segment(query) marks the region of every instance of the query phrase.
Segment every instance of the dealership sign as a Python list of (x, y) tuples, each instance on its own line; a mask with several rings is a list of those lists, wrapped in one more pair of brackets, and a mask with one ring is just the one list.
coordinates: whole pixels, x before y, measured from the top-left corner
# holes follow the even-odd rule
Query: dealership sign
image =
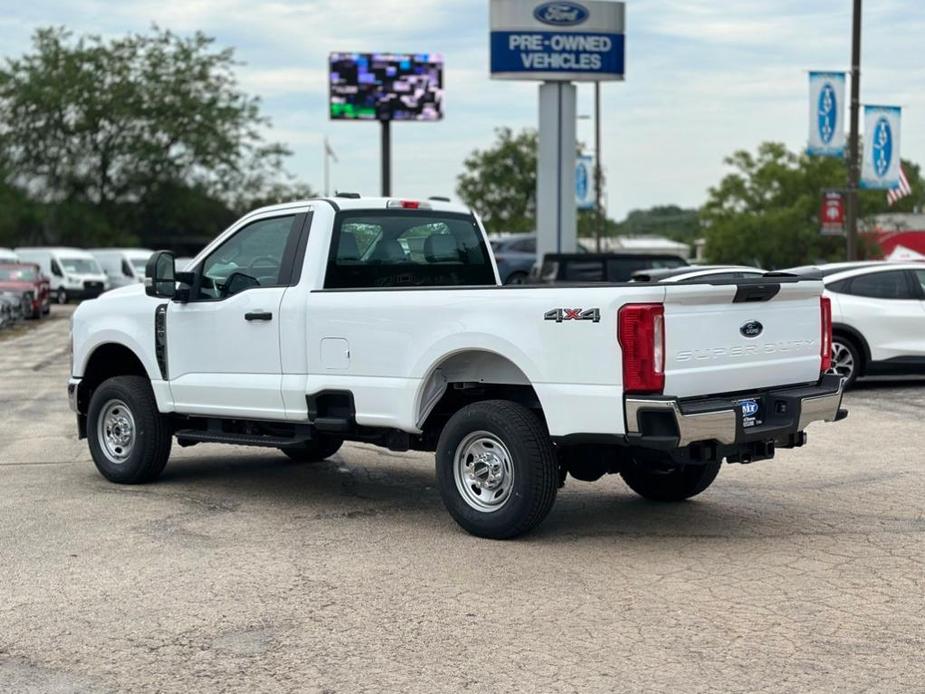
[(623, 3), (600, 0), (585, 2), (562, 0), (541, 2), (536, 0), (491, 0), (491, 76), (496, 79), (586, 81), (623, 80), (625, 60), (624, 20), (625, 8)]
[(807, 153), (811, 155), (840, 157), (844, 156), (845, 142), (845, 131), (843, 119), (845, 96), (845, 74), (841, 72), (809, 72), (809, 81), (810, 101), (809, 108), (809, 141)]

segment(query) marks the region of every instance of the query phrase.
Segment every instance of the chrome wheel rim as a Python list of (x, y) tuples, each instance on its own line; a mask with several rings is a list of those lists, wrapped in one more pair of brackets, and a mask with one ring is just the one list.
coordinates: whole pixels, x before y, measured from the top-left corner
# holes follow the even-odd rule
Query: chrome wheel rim
[(457, 447), (454, 458), (454, 477), (457, 489), (464, 501), (472, 508), (478, 511), (488, 513), (501, 509), (508, 501), (513, 490), (514, 476), (513, 459), (503, 442), (493, 434), (483, 431), (477, 431), (466, 436)]
[(124, 463), (132, 453), (136, 439), (136, 428), (132, 412), (122, 400), (110, 400), (103, 407), (98, 421), (97, 430), (98, 441), (104, 454), (109, 461), (118, 465)]
[(835, 340), (832, 344), (832, 361), (831, 366), (827, 373), (837, 375), (850, 380), (854, 374), (855, 368), (855, 360), (853, 354), (848, 346), (844, 343)]

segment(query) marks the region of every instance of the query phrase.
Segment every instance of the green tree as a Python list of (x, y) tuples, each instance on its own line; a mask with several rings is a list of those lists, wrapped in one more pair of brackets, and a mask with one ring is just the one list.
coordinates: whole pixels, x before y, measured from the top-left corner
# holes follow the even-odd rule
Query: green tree
[(260, 132), (269, 122), (260, 112), (259, 100), (242, 93), (235, 80), (233, 50), (215, 48), (212, 39), (200, 33), (187, 38), (155, 27), (148, 33), (107, 40), (96, 35), (76, 38), (60, 27), (37, 30), (31, 52), (0, 65), (0, 149), (7, 171), (16, 171), (11, 183), (43, 204), (41, 240), (101, 243), (130, 240), (151, 229), (128, 230), (135, 221), (159, 224), (138, 211), (158, 207), (150, 202), (170, 186), (195, 191), (233, 208), (244, 199), (273, 195), (284, 182), (282, 162), (288, 151), (280, 144), (265, 141)]
[(493, 146), (485, 150), (476, 150), (464, 161), (465, 171), (457, 178), (457, 193), (462, 200), (480, 214), (488, 231), (492, 233), (534, 231), (536, 227), (536, 178), (538, 142), (536, 130), (524, 130), (515, 134), (510, 128), (501, 128), (496, 131), (497, 139)]
[[(737, 151), (725, 161), (734, 170), (709, 191), (708, 200), (701, 210), (701, 220), (705, 230), (707, 258), (712, 262), (747, 263), (773, 269), (805, 263), (844, 259), (844, 239), (840, 237), (825, 237), (820, 234), (819, 210), (822, 190), (844, 187), (847, 176), (845, 161), (834, 158), (812, 157), (791, 152), (783, 144), (770, 142), (761, 144), (756, 153)], [(863, 191), (859, 194), (861, 218), (887, 211), (909, 211), (922, 204), (924, 192), (918, 166), (904, 161), (903, 166), (915, 193), (892, 208), (887, 207), (885, 191)]]
[(617, 224), (615, 230), (618, 235), (656, 235), (663, 236), (686, 243), (692, 243), (700, 235), (700, 226), (698, 209), (685, 209), (675, 205), (656, 206), (646, 210), (632, 210), (624, 221)]

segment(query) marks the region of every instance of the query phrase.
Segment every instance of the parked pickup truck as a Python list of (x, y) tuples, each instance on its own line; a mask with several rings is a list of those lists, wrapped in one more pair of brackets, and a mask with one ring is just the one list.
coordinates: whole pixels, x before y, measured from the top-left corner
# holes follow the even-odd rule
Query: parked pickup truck
[(446, 202), (334, 198), (264, 208), (245, 216), (204, 249), (186, 272), (177, 272), (172, 254), (158, 251), (148, 261), (146, 284), (117, 289), (79, 306), (72, 320), (73, 364), (68, 394), (98, 470), (112, 482), (132, 484), (153, 481), (166, 465), (174, 437), (180, 446), (217, 442), (277, 448), (294, 461), (317, 462), (334, 454), (345, 440), (368, 442), (392, 449), (435, 451), (437, 484), (450, 515), (466, 530), (482, 537), (509, 538), (530, 530), (545, 518), (567, 476), (589, 481), (617, 472), (643, 498), (678, 502), (706, 490), (725, 461), (745, 463), (773, 457), (776, 449), (804, 446), (809, 424), (843, 418), (841, 379), (824, 375), (830, 360), (830, 310), (819, 280), (793, 276), (678, 284), (634, 284), (555, 287), (501, 286), (484, 228), (472, 211)]

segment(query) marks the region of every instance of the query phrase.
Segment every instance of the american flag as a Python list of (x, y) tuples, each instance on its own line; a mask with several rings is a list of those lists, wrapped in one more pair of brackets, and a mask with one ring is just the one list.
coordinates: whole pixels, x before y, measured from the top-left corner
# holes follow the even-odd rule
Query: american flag
[(902, 167), (900, 167), (899, 178), (899, 182), (897, 186), (889, 190), (887, 194), (887, 199), (888, 205), (892, 206), (893, 205), (902, 198), (912, 194), (912, 189)]

